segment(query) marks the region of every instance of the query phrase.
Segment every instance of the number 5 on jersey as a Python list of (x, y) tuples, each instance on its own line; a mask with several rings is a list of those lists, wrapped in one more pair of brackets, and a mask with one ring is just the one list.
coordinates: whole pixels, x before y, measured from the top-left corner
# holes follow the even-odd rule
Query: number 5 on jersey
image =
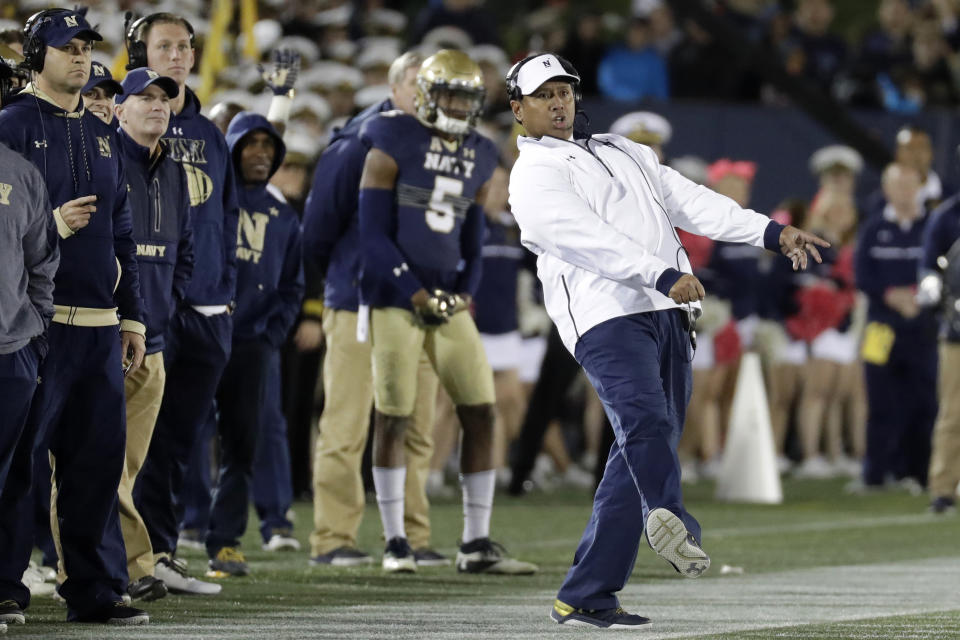
[(430, 229), (439, 233), (450, 233), (454, 228), (456, 220), (453, 202), (446, 199), (448, 195), (458, 197), (462, 195), (463, 187), (463, 181), (458, 179), (440, 176), (436, 176), (435, 181), (435, 186), (431, 194), (429, 206), (426, 212), (426, 222)]

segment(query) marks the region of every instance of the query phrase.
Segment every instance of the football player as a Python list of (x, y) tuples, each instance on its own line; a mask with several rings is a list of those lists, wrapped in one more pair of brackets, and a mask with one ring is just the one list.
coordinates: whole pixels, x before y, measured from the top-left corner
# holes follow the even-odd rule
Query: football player
[(494, 387), (492, 373), (472, 317), (467, 311), (479, 281), (484, 223), (482, 206), (498, 157), (494, 144), (473, 130), (484, 100), (483, 78), (478, 65), (462, 52), (443, 49), (423, 62), (417, 76), (416, 116), (399, 111), (384, 112), (366, 122), (361, 132), (370, 149), (365, 159), (359, 199), (359, 223), (362, 255), (361, 300), (369, 309), (375, 409), (373, 476), (387, 545), (382, 566), (389, 571), (414, 571), (417, 567), (404, 530), (404, 432), (411, 419), (416, 393), (417, 364), (424, 349), (455, 406), (462, 426), (461, 472), (464, 506), (464, 529), (456, 563), (458, 572), (528, 574), (537, 571), (537, 566), (505, 557), (502, 547), (488, 538), (495, 479), (492, 457)]

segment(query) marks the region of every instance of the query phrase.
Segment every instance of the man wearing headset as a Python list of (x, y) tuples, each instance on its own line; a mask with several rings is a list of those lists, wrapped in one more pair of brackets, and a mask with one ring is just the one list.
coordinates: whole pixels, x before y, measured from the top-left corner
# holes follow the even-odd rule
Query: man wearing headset
[(797, 269), (806, 267), (808, 252), (819, 261), (817, 246), (828, 246), (823, 240), (790, 226), (786, 227), (690, 181), (660, 163), (654, 150), (613, 134), (590, 136), (574, 130), (580, 79), (572, 65), (553, 54), (539, 54), (520, 61), (508, 73), (507, 86), (513, 112), (528, 134), (517, 139), (520, 153), (510, 178), (510, 205), (521, 229), (523, 244), (538, 255), (538, 275), (543, 284), (546, 307), (565, 344), (584, 369), (602, 401), (617, 438), (595, 497), (593, 512), (550, 615), (559, 624), (622, 628), (645, 624), (650, 619), (621, 610), (616, 594), (630, 577), (643, 531), (651, 547), (685, 577), (698, 577), (709, 567), (710, 559), (700, 546), (700, 525), (683, 507), (677, 449), (691, 387), (693, 325), (705, 290), (694, 275), (674, 227), (721, 240), (744, 242), (783, 252)]
[(183, 564), (174, 560), (180, 519), (177, 507), (185, 468), (206, 422), (221, 375), (230, 355), (233, 323), (229, 310), (235, 295), (237, 226), (239, 214), (233, 169), (224, 135), (200, 112), (201, 106), (195, 94), (184, 84), (194, 64), (193, 28), (183, 17), (168, 13), (156, 13), (132, 23), (127, 34), (129, 69), (147, 67), (176, 81), (180, 92), (170, 100), (171, 115), (164, 140), (171, 158), (179, 163), (186, 172), (194, 234), (195, 265), (185, 298), (170, 324), (164, 349), (166, 380), (162, 403), (151, 444), (139, 478), (136, 506), (149, 532), (156, 564), (155, 574), (172, 593), (217, 594), (221, 586), (187, 577)]
[(123, 605), (122, 598), (128, 579), (118, 517), (117, 490), (123, 466), (125, 437), (124, 375), (135, 372), (143, 359), (145, 326), (125, 177), (110, 128), (84, 109), (80, 94), (90, 74), (92, 42), (102, 39), (79, 12), (53, 8), (34, 15), (25, 27), (24, 63), (31, 73), (31, 83), (0, 111), (0, 140), (32, 162), (44, 177), (60, 240), (61, 261), (54, 280), (54, 315), (48, 331), (50, 350), (39, 371), (40, 383), (0, 503), (4, 518), (0, 519), (0, 622), (24, 623), (23, 609), (29, 604), (29, 590), (20, 582), (32, 549), (32, 518), (23, 518), (31, 502), (31, 456), (50, 455), (56, 480), (62, 561), (68, 573), (58, 592), (67, 602), (68, 620), (143, 625), (150, 619), (144, 611)]

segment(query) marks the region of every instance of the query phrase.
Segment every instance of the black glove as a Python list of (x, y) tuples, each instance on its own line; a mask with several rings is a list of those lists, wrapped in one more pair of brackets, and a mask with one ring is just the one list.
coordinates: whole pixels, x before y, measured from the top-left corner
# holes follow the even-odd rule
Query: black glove
[(300, 53), (290, 49), (279, 49), (271, 51), (271, 61), (268, 67), (258, 63), (257, 68), (262, 78), (276, 96), (289, 95), (293, 89), (300, 69)]

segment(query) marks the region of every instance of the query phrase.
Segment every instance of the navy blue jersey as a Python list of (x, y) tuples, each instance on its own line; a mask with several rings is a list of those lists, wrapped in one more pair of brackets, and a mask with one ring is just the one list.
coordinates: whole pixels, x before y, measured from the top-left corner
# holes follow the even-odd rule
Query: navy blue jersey
[[(411, 116), (399, 111), (386, 111), (365, 122), (360, 134), (367, 146), (382, 151), (395, 160), (398, 170), (393, 196), (394, 211), (388, 228), (381, 228), (398, 251), (402, 262), (422, 288), (429, 290), (437, 288), (456, 293), (473, 293), (479, 281), (480, 246), (482, 242), (483, 212), (475, 203), (476, 194), (492, 175), (498, 160), (497, 149), (491, 141), (475, 132), (453, 141), (446, 140)], [(393, 306), (410, 309), (409, 297), (415, 290), (395, 285), (391, 272), (404, 266), (380, 259), (379, 252), (365, 252), (361, 286), (362, 301), (375, 307)], [(361, 233), (365, 234), (363, 222), (361, 218)]]
[(510, 213), (503, 213), (497, 222), (487, 219), (487, 230), (482, 251), (483, 261), (482, 277), (475, 298), (475, 321), (479, 332), (487, 334), (502, 334), (518, 330), (517, 290), (518, 272), (521, 267), (526, 251), (521, 247), (519, 229)]

